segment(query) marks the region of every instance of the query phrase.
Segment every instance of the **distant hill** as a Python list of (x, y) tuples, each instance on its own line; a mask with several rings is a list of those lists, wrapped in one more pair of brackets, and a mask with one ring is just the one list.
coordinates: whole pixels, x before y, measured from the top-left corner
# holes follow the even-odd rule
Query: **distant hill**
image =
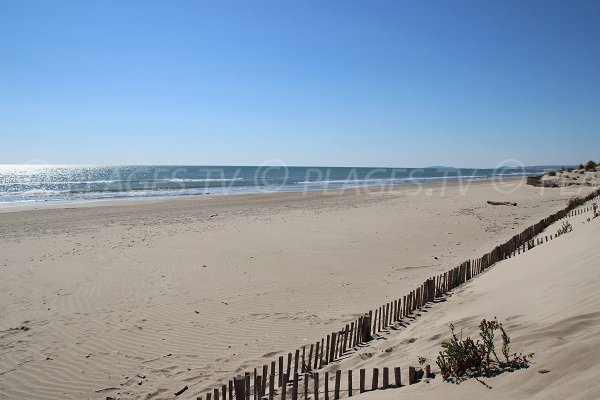
[(428, 166), (423, 168), (428, 169), (433, 169), (440, 170), (453, 171), (457, 170), (457, 168), (448, 166)]

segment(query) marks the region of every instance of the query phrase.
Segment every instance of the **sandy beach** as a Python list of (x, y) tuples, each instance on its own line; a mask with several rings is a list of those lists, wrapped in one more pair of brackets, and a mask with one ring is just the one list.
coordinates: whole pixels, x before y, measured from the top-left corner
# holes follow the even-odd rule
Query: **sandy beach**
[[(94, 204), (0, 213), (0, 352), (0, 397), (9, 399), (156, 398), (173, 398), (173, 392), (188, 384), (187, 399), (247, 368), (254, 368), (284, 352), (312, 342), (353, 319), (363, 311), (387, 301), (429, 278), (487, 250), (543, 217), (564, 207), (571, 195), (588, 193), (592, 188), (538, 188), (509, 181), (503, 184), (489, 182), (405, 187), (339, 192), (294, 193), (190, 198), (176, 200)], [(518, 206), (492, 206), (486, 200), (516, 202)]]

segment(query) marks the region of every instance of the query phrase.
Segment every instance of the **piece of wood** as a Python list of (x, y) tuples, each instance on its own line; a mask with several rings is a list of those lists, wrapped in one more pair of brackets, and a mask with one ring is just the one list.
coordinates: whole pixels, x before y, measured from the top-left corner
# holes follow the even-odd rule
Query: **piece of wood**
[(352, 370), (348, 370), (347, 375), (348, 373), (348, 396), (351, 397), (352, 397), (353, 386), (352, 377)]
[(500, 201), (492, 201), (488, 200), (486, 204), (495, 205), (514, 206), (518, 206), (516, 202)]
[(400, 367), (396, 367), (394, 368), (395, 386), (397, 387), (401, 387), (401, 371)]
[(262, 398), (262, 376), (258, 375), (257, 376), (257, 377), (254, 388), (254, 398), (257, 400), (261, 400)]
[(359, 372), (359, 391), (360, 393), (364, 393), (365, 391), (365, 383), (366, 373), (365, 369), (360, 369)]
[(331, 362), (335, 359), (335, 355), (336, 341), (337, 335), (336, 333), (332, 333), (331, 336), (331, 343), (330, 352), (329, 356), (328, 361)]
[[(288, 353), (287, 362), (287, 368), (286, 370), (288, 378), (289, 379), (293, 376), (291, 375), (292, 359), (292, 353)], [(289, 381), (285, 381), (286, 383)]]
[(245, 388), (246, 392), (245, 396), (246, 400), (250, 400), (251, 388), (251, 379), (250, 374), (249, 372), (245, 372)]
[(329, 333), (326, 337), (325, 357), (325, 365), (327, 365), (330, 361), (329, 354), (330, 356), (330, 336)]
[(368, 313), (370, 314), (365, 314), (363, 317), (363, 322), (364, 320), (363, 326), (362, 343), (365, 343), (371, 340), (372, 336), (371, 335), (371, 316), (371, 312)]
[(175, 392), (175, 396), (179, 396), (180, 395), (186, 391), (188, 390), (188, 386), (186, 384), (184, 387), (179, 390)]
[(254, 368), (253, 373), (253, 383), (254, 387), (253, 396), (254, 400), (259, 400), (258, 397), (258, 393), (256, 389), (258, 384), (258, 377), (257, 370), (258, 369)]
[(229, 392), (229, 399), (233, 400), (234, 396), (233, 381), (234, 380), (229, 380), (228, 390)]
[(241, 375), (237, 375), (234, 379), (234, 385), (235, 395), (236, 399), (245, 399), (246, 397), (245, 392), (246, 394), (245, 387), (245, 377)]
[(267, 383), (268, 371), (268, 365), (263, 365), (262, 374), (262, 378), (261, 387), (262, 391), (260, 394), (260, 396), (264, 396), (266, 392)]
[(283, 356), (280, 356), (278, 359), (278, 373), (278, 387), (281, 387), (283, 382), (284, 366), (283, 368), (284, 360)]
[(334, 396), (334, 400), (339, 400), (340, 396), (340, 390), (341, 374), (341, 370), (337, 370), (335, 373), (335, 377)]
[(304, 374), (304, 400), (308, 400), (308, 396), (309, 380), (309, 376), (308, 374)]
[(371, 391), (372, 390), (377, 390), (378, 388), (378, 384), (379, 372), (378, 368), (373, 368), (372, 381)]
[(382, 377), (383, 384), (382, 388), (385, 389), (387, 389), (389, 385), (389, 369), (388, 367), (384, 367), (382, 373), (383, 374)]
[(288, 376), (285, 372), (283, 375), (283, 382), (286, 382), (282, 385), (281, 390), (281, 400), (285, 400), (286, 399), (287, 389)]
[(299, 375), (296, 371), (293, 376), (292, 391), (292, 400), (298, 400), (298, 381)]
[(271, 363), (270, 371), (270, 375), (274, 375), (275, 377), (276, 373), (276, 363), (277, 362), (273, 361)]
[(329, 374), (330, 373), (326, 372), (324, 374), (324, 398), (325, 400), (329, 400)]
[(325, 350), (324, 343), (324, 338), (322, 338), (321, 341), (321, 347), (319, 357), (319, 368), (323, 367), (324, 363), (324, 359), (323, 354)]
[(222, 385), (221, 389), (222, 395), (222, 400), (227, 400), (227, 385)]
[(314, 400), (318, 400), (319, 398), (319, 372), (314, 372), (313, 375), (313, 382), (314, 396)]
[(431, 367), (429, 364), (425, 366), (425, 374), (424, 372), (425, 378), (431, 378)]
[(318, 360), (319, 356), (319, 350), (320, 352), (319, 345), (320, 345), (318, 341), (316, 344), (316, 349), (315, 356), (314, 365), (313, 369), (317, 369), (319, 366)]
[(303, 373), (307, 372), (306, 369), (306, 346), (303, 346), (302, 349), (301, 365), (302, 365), (301, 369), (301, 373)]
[(276, 378), (274, 374), (271, 374), (269, 377), (269, 400), (274, 400), (275, 386), (275, 382)]
[(297, 349), (295, 350), (294, 359), (294, 373), (297, 374), (299, 373), (298, 369), (299, 365), (299, 349)]
[(385, 316), (385, 323), (384, 327), (387, 328), (390, 324), (390, 305), (389, 301), (386, 305)]
[(310, 347), (309, 351), (308, 364), (307, 366), (309, 371), (313, 369), (312, 365), (313, 351), (314, 344), (311, 344)]
[(415, 384), (416, 382), (416, 371), (415, 367), (409, 367), (409, 382), (408, 380), (409, 385)]
[(213, 394), (214, 400), (219, 400), (219, 389), (214, 389)]

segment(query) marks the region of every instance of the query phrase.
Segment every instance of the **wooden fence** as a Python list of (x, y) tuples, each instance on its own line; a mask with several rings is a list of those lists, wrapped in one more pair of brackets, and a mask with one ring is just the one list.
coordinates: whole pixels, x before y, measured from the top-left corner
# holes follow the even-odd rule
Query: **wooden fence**
[[(235, 393), (243, 393), (245, 399), (261, 400), (265, 395), (271, 400), (279, 390), (281, 400), (290, 397), (294, 400), (298, 398), (298, 386), (303, 382), (304, 386), (303, 393), (308, 396), (308, 382), (312, 378), (314, 389), (312, 393), (317, 400), (320, 376), (318, 370), (339, 359), (353, 349), (368, 344), (376, 334), (396, 323), (413, 316), (417, 310), (480, 274), (499, 261), (513, 257), (557, 237), (559, 233), (538, 236), (550, 225), (561, 219), (592, 211), (592, 207), (583, 207), (579, 206), (569, 206), (541, 220), (479, 258), (468, 260), (446, 272), (429, 278), (407, 294), (365, 313), (339, 330), (327, 335), (320, 340), (289, 353), (259, 368), (254, 369), (253, 373), (247, 372), (208, 392), (205, 396), (206, 400), (223, 400), (239, 398)], [(323, 398), (328, 399), (329, 391), (328, 387), (329, 379), (328, 372), (324, 372), (323, 383)], [(599, 198), (600, 188), (582, 199), (582, 203)], [(348, 395), (352, 396), (352, 371), (348, 371)], [(338, 369), (335, 380), (334, 397), (339, 390)], [(394, 377), (398, 373), (396, 384), (400, 384), (400, 368), (394, 368)], [(359, 390), (364, 389), (364, 372), (361, 372)], [(383, 385), (388, 387), (387, 372), (384, 372), (382, 378)], [(374, 374), (372, 384), (376, 386), (378, 379)], [(292, 385), (289, 395), (287, 385)]]
[[(373, 368), (368, 377), (366, 369), (359, 369), (357, 375), (351, 370), (344, 371), (340, 370), (330, 372), (294, 373), (287, 385), (283, 385), (276, 390), (278, 379), (276, 375), (256, 375), (252, 386), (252, 378), (249, 373), (235, 377), (229, 384), (206, 394), (205, 400), (225, 400), (234, 398), (247, 400), (254, 399), (265, 399), (272, 400), (278, 398), (282, 400), (290, 399), (295, 400), (307, 399), (318, 400), (335, 400), (374, 390), (403, 387), (401, 367), (384, 368)], [(416, 384), (420, 379), (432, 377), (430, 365), (426, 365), (422, 368), (409, 367), (406, 378), (409, 385)], [(288, 380), (288, 374), (283, 373), (284, 381)], [(202, 395), (196, 398), (202, 400)]]

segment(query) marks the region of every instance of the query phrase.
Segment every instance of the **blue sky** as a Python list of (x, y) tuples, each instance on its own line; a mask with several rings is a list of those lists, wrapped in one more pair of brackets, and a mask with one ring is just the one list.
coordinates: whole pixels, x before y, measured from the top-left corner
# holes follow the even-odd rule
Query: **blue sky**
[(506, 159), (517, 159), (528, 165), (574, 163), (600, 158), (600, 1), (443, 1), (61, 1), (1, 0), (0, 5), (0, 163), (45, 162), (55, 164), (165, 164), (256, 165), (275, 158), (289, 165), (404, 166), (442, 165), (492, 167)]

